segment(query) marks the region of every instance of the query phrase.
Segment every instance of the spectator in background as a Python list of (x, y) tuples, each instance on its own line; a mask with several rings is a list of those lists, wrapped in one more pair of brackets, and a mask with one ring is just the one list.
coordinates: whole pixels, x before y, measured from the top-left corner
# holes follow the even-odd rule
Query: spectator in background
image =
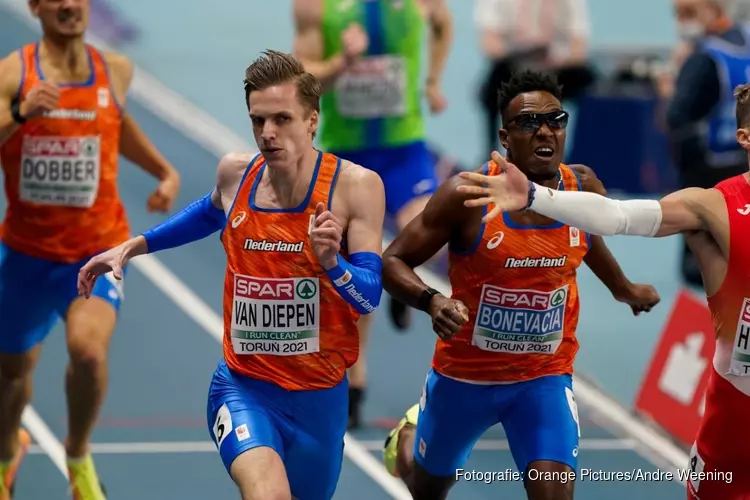
[(480, 100), (485, 113), (487, 152), (499, 149), (499, 111), (496, 93), (501, 84), (509, 80), (512, 73), (524, 69), (548, 70), (554, 72), (563, 88), (563, 101), (577, 98), (588, 85), (593, 82), (593, 74), (587, 63), (591, 27), (586, 0), (476, 0), (474, 16), (479, 32), (481, 49), (490, 62), (489, 71), (480, 90)]
[[(746, 153), (738, 144), (735, 136), (736, 126), (733, 91), (736, 86), (747, 82), (750, 69), (750, 36), (745, 28), (733, 22), (729, 16), (730, 0), (674, 0), (674, 10), (681, 39), (676, 50), (677, 76), (673, 86), (660, 86), (662, 97), (668, 99), (667, 124), (671, 138), (673, 159), (678, 169), (682, 188), (691, 187), (709, 188), (727, 178), (747, 171)], [(702, 286), (702, 280), (696, 260), (685, 242), (682, 257), (682, 275), (688, 283)]]

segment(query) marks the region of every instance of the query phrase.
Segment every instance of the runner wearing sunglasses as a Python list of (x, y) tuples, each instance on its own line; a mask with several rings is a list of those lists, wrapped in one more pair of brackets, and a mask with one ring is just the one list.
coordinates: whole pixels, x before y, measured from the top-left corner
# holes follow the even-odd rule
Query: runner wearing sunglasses
[[(627, 279), (601, 238), (532, 213), (507, 213), (485, 225), (483, 208), (465, 208), (467, 197), (455, 189), (466, 182), (455, 176), (443, 183), (423, 211), (390, 245), (383, 257), (383, 286), (398, 300), (429, 313), (439, 339), (419, 404), (412, 407), (386, 440), (383, 458), (390, 473), (403, 479), (416, 500), (444, 499), (455, 482), (472, 473), (463, 469), (474, 444), (491, 426), (502, 423), (518, 470), (513, 477), (524, 480), (529, 499), (572, 498), (580, 432), (572, 382), (573, 363), (579, 346), (575, 335), (580, 306), (575, 272), (584, 261), (619, 301), (629, 304), (635, 314), (650, 310), (660, 299), (653, 287), (633, 284)], [(517, 75), (498, 93), (503, 125), (499, 136), (510, 160), (539, 184), (555, 189), (604, 193), (604, 188), (590, 169), (582, 166), (570, 167), (562, 164), (568, 115), (560, 106), (560, 88), (555, 81), (540, 73), (528, 72)], [(445, 245), (449, 244), (452, 297), (445, 297), (421, 281), (414, 271)], [(488, 175), (497, 175), (500, 169), (490, 161), (481, 169)]]

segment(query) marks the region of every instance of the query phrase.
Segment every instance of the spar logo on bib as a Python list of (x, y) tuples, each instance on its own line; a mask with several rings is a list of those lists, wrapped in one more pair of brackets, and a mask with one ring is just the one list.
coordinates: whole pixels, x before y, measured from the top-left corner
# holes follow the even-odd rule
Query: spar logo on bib
[(564, 330), (565, 310), (568, 294), (568, 285), (551, 291), (507, 289), (491, 285), (484, 285), (475, 322), (472, 344), (487, 351), (518, 354), (531, 353), (553, 354), (562, 341)]
[(317, 284), (309, 279), (301, 279), (296, 285), (296, 291), (299, 297), (306, 299), (311, 299), (316, 295), (317, 291)]
[(232, 329), (231, 334), (234, 353), (242, 355), (262, 354), (281, 355), (294, 355), (318, 352), (319, 344), (319, 321), (320, 307), (318, 278), (297, 278), (275, 279), (235, 275), (232, 314)]
[(94, 204), (98, 191), (100, 172), (100, 137), (63, 137), (25, 136), (23, 142), (23, 149), (19, 193), (21, 200), (39, 204), (78, 207), (89, 207)]
[(740, 376), (750, 376), (750, 298), (744, 298), (737, 327), (729, 371), (730, 374)]

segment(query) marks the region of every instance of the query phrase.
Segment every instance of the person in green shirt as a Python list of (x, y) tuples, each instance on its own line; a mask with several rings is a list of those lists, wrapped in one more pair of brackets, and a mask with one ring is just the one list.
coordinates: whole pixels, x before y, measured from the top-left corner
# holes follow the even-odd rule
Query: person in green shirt
[[(443, 111), (447, 104), (441, 86), (443, 73), (453, 36), (452, 18), (445, 0), (294, 0), (294, 13), (296, 32), (294, 52), (308, 70), (320, 80), (324, 88), (321, 104), (321, 125), (319, 137), (320, 148), (377, 172), (383, 180), (386, 192), (386, 210), (400, 230), (421, 212), (438, 185), (434, 160), (425, 143), (425, 115), (422, 104), (424, 96), (432, 114)], [(371, 315), (360, 319), (360, 358), (349, 371), (350, 394), (350, 428), (359, 427), (359, 412), (366, 384), (365, 354)], [(390, 313), (396, 327), (402, 330), (409, 325), (409, 308), (391, 298)], [(429, 60), (425, 81), (421, 65), (424, 38), (429, 40)]]

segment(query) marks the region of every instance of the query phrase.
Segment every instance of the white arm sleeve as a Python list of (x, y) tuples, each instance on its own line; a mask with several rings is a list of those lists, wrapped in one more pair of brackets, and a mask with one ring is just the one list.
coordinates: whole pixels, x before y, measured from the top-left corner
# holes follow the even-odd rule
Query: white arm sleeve
[(653, 237), (660, 228), (662, 217), (661, 204), (656, 200), (631, 200), (623, 201), (610, 199), (594, 193), (587, 192), (554, 190), (535, 184), (536, 192), (529, 210), (551, 218), (595, 235), (610, 236), (618, 234)]

